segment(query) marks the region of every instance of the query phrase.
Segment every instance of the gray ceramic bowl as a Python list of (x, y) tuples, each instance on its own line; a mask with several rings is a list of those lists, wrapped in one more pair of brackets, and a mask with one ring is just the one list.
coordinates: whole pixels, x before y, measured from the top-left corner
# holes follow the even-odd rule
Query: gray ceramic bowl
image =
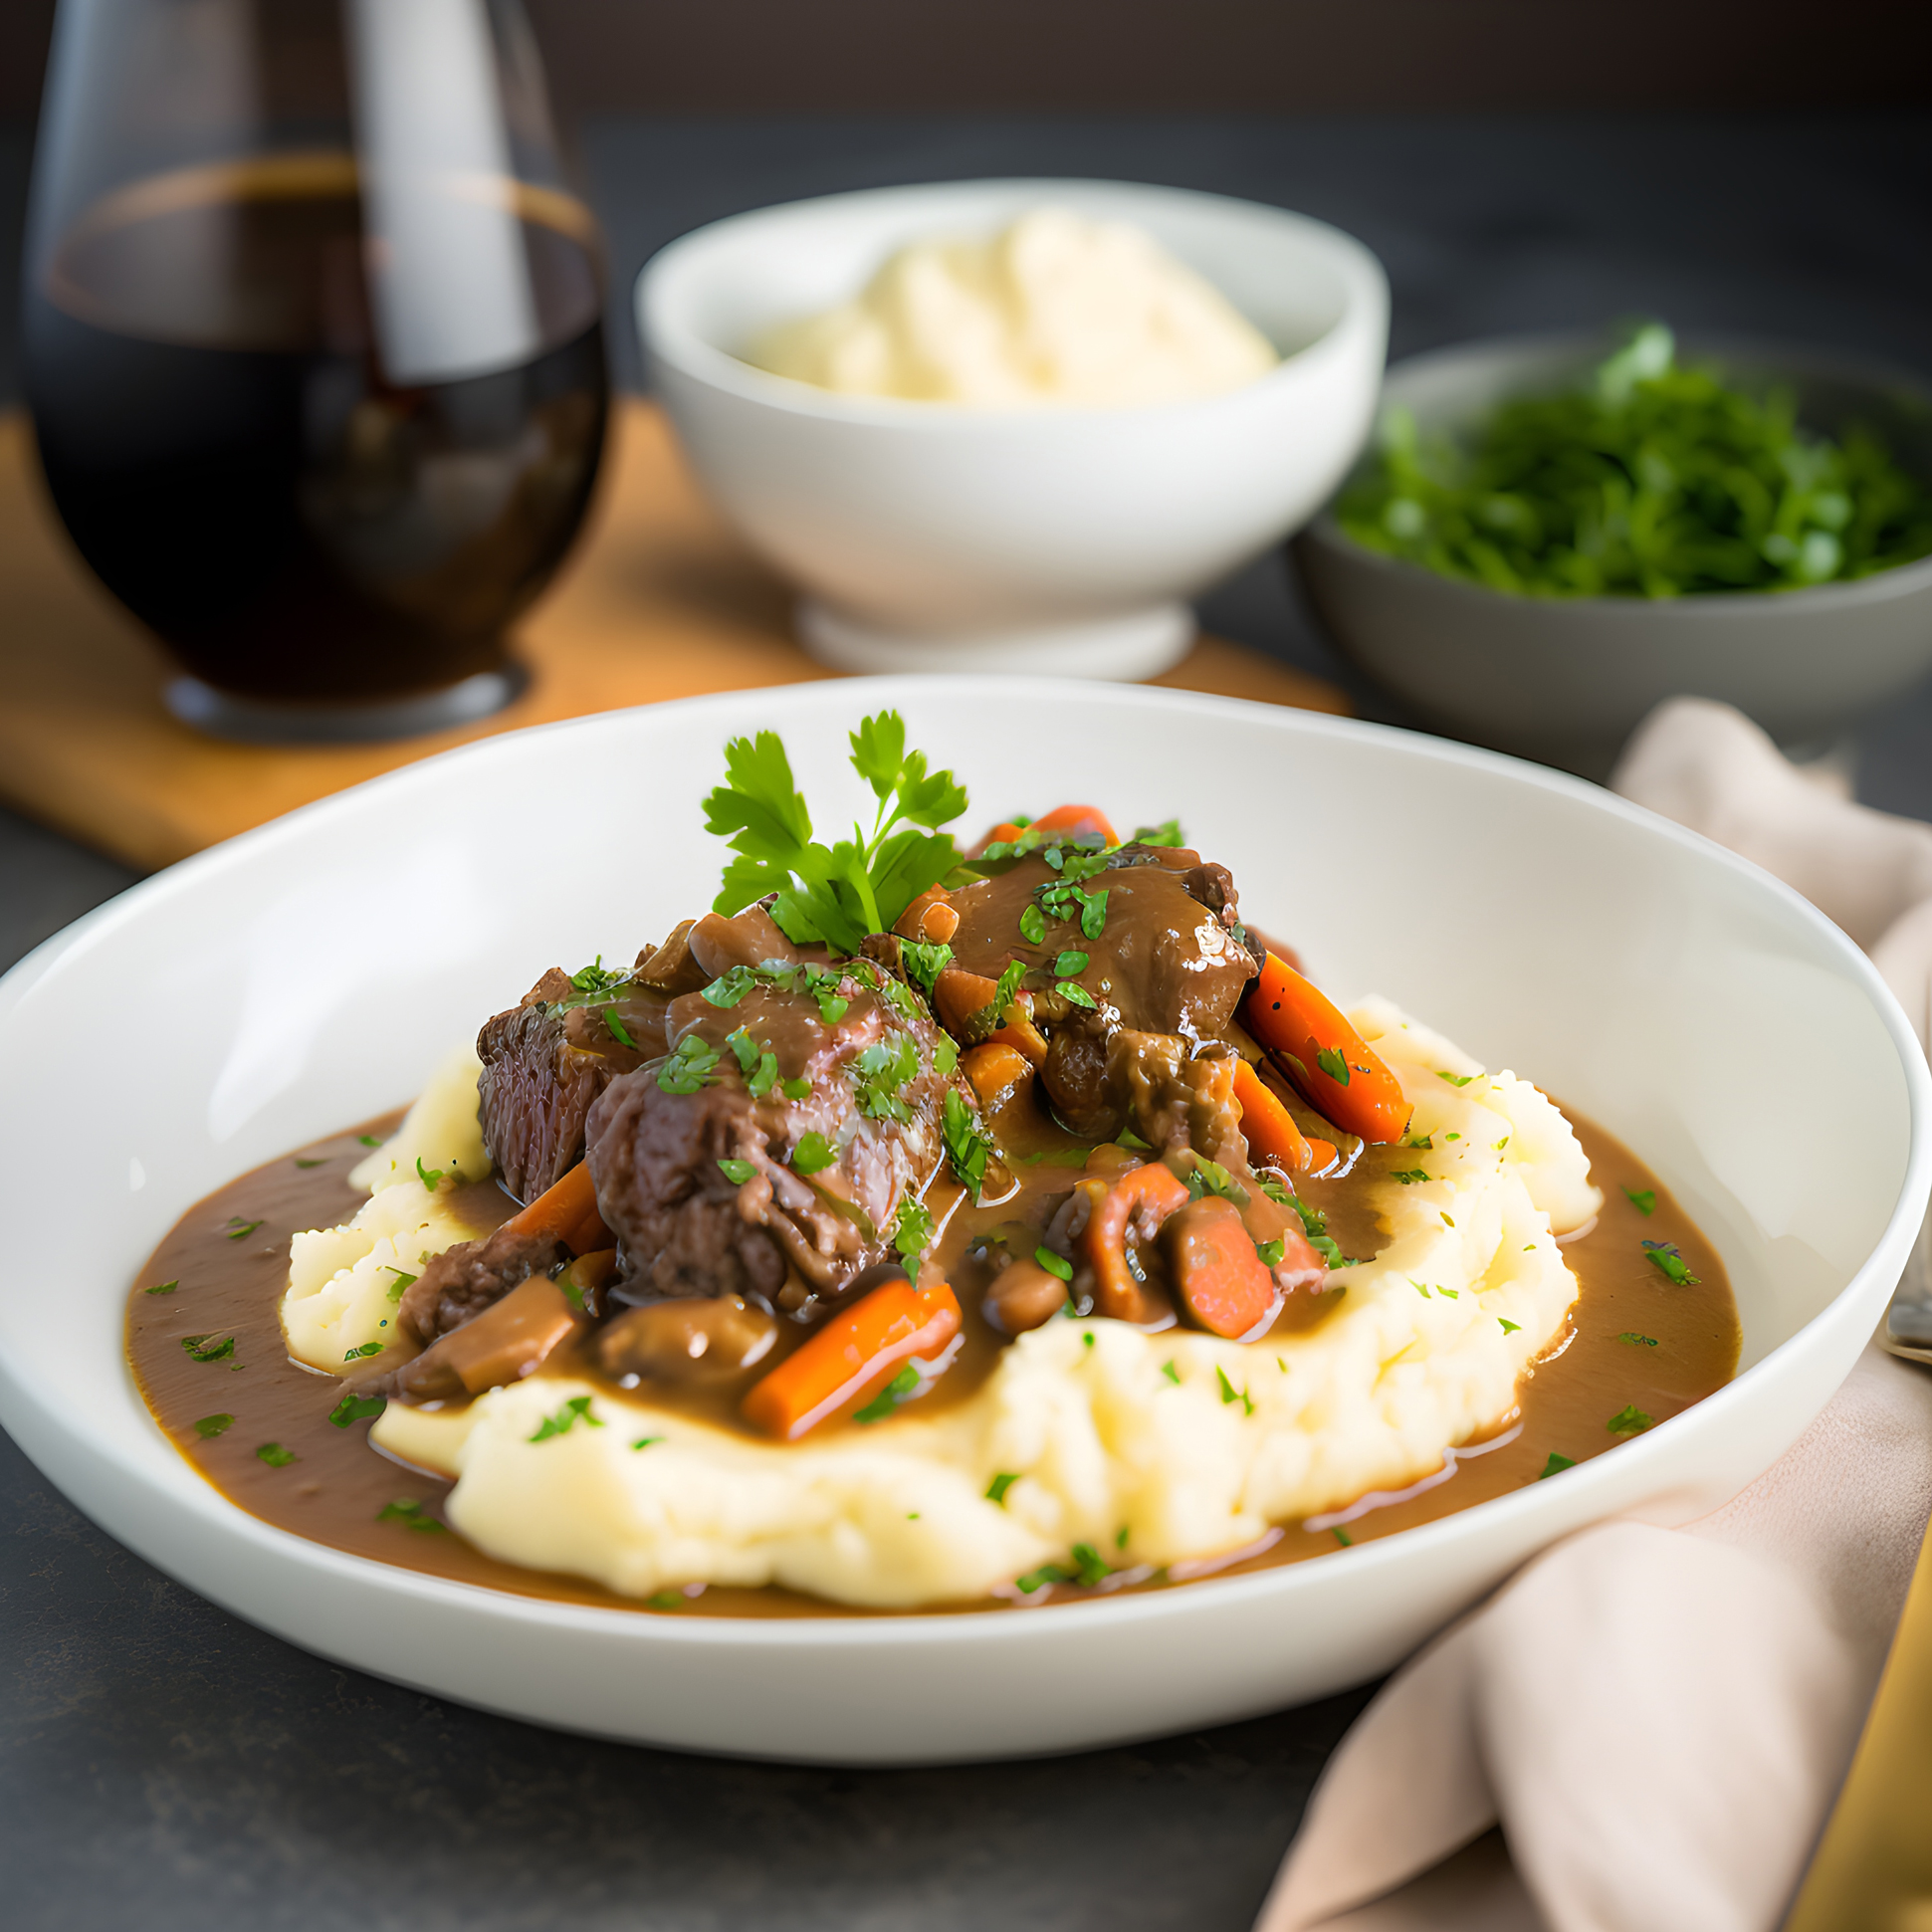
[[(1295, 541), (1294, 550), (1313, 607), (1348, 657), (1429, 724), (1450, 734), (1602, 778), (1630, 730), (1664, 697), (1700, 694), (1736, 705), (1788, 747), (1827, 749), (1862, 715), (1900, 693), (1932, 668), (1932, 557), (1854, 581), (1784, 592), (1712, 593), (1667, 600), (1622, 597), (1560, 599), (1511, 596), (1394, 559), (1355, 543), (1326, 513)], [(1860, 360), (1744, 341), (1691, 337), (1678, 344), (1682, 360), (1716, 359), (1748, 387), (1775, 379), (1795, 389), (1802, 423), (1828, 434), (1856, 420), (1880, 432), (1901, 464), (1932, 477), (1932, 385), (1901, 370)], [(1562, 388), (1608, 352), (1601, 334), (1500, 338), (1410, 357), (1387, 372), (1382, 403), (1407, 406), (1424, 432), (1469, 426), (1505, 395)]]

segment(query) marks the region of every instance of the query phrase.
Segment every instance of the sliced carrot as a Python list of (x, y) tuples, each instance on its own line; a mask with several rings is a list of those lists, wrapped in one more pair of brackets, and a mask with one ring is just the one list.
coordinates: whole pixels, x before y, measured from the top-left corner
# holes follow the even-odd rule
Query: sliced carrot
[(523, 1235), (551, 1235), (561, 1240), (576, 1255), (614, 1246), (614, 1237), (601, 1218), (587, 1162), (580, 1162), (550, 1187), (528, 1204), (505, 1225)]
[(1099, 833), (1109, 847), (1121, 843), (1109, 819), (1097, 808), (1090, 805), (1063, 805), (1032, 820), (1024, 827), (1013, 821), (1005, 821), (991, 828), (980, 845), (1013, 841), (1019, 838), (1023, 831), (1058, 831), (1070, 834)]
[(1233, 1077), (1233, 1095), (1241, 1110), (1240, 1128), (1252, 1156), (1259, 1164), (1273, 1165), (1290, 1174), (1306, 1174), (1314, 1167), (1311, 1143), (1305, 1138), (1284, 1104), (1245, 1060), (1237, 1060)]
[(961, 1310), (951, 1287), (941, 1280), (916, 1288), (907, 1280), (886, 1282), (826, 1321), (801, 1347), (754, 1385), (741, 1403), (746, 1419), (781, 1440), (794, 1440), (833, 1415), (856, 1407), (916, 1357), (929, 1361), (939, 1356), (962, 1327)]
[(1230, 1200), (1210, 1195), (1189, 1203), (1170, 1217), (1164, 1235), (1177, 1294), (1189, 1315), (1201, 1328), (1227, 1339), (1242, 1339), (1257, 1330), (1274, 1311), (1279, 1297), (1272, 1271), (1263, 1263), (1238, 1209)]
[(960, 1067), (978, 1096), (983, 1109), (990, 1113), (1004, 1105), (1021, 1084), (1034, 1078), (1034, 1064), (1014, 1046), (990, 1041), (968, 1049), (961, 1058)]
[(913, 900), (895, 923), (894, 931), (902, 937), (929, 943), (949, 943), (956, 934), (960, 923), (960, 916), (944, 887), (935, 886)]
[(1317, 1177), (1327, 1174), (1336, 1166), (1340, 1158), (1338, 1150), (1332, 1142), (1309, 1136), (1307, 1143), (1311, 1156), (1310, 1175)]
[(1093, 1269), (1095, 1312), (1118, 1319), (1134, 1319), (1145, 1306), (1145, 1294), (1127, 1264), (1126, 1239), (1131, 1221), (1145, 1237), (1151, 1237), (1162, 1222), (1189, 1200), (1189, 1189), (1162, 1164), (1152, 1163), (1131, 1170), (1119, 1177), (1097, 1201), (1083, 1234), (1087, 1257)]
[[(976, 1017), (990, 1007), (997, 993), (997, 981), (962, 968), (949, 966), (939, 974), (933, 989), (934, 1006), (941, 1022), (954, 1036), (964, 1042), (970, 1039)], [(1047, 1044), (1030, 1017), (1030, 1003), (1023, 994), (1006, 1008), (1002, 1025), (987, 1037), (988, 1042), (1011, 1046), (1036, 1066), (1044, 1063)]]
[(1328, 997), (1273, 953), (1248, 990), (1240, 1017), (1251, 1035), (1270, 1051), (1308, 1103), (1334, 1124), (1372, 1144), (1398, 1142), (1406, 1130), (1412, 1108), (1393, 1073)]

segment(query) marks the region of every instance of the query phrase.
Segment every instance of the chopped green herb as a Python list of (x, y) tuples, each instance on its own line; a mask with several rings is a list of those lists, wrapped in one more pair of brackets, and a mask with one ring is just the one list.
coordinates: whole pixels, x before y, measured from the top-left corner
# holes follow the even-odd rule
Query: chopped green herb
[(1004, 1506), (1006, 1493), (1019, 1478), (1018, 1472), (1003, 1472), (994, 1474), (984, 1496), (995, 1505)]
[(934, 1225), (931, 1213), (922, 1202), (909, 1199), (902, 1204), (894, 1224), (892, 1236), (895, 1247), (910, 1272), (916, 1273), (918, 1262), (932, 1242)]
[(953, 949), (949, 944), (920, 942), (908, 940), (901, 944), (901, 963), (908, 974), (921, 989), (930, 996), (939, 975), (950, 964), (953, 958)]
[(378, 1512), (375, 1520), (379, 1522), (396, 1521), (412, 1531), (431, 1532), (446, 1532), (447, 1526), (436, 1518), (426, 1513), (424, 1501), (414, 1498), (403, 1498), (388, 1503)]
[(1070, 1003), (1088, 1010), (1097, 1010), (1097, 1003), (1092, 995), (1081, 985), (1073, 980), (1066, 980), (1059, 985), (1057, 989)]
[(1162, 1372), (1172, 1383), (1179, 1385), (1181, 1380), (1177, 1366), (1173, 1360), (1169, 1360), (1162, 1367)]
[(1081, 1336), (1083, 1347), (1091, 1350), (1095, 1344), (1095, 1337), (1092, 1331), (1088, 1330)]
[(1437, 1070), (1437, 1077), (1458, 1088), (1463, 1088), (1470, 1084), (1479, 1075), (1462, 1076), (1441, 1070)]
[(1642, 1215), (1648, 1216), (1654, 1211), (1656, 1198), (1654, 1189), (1632, 1189), (1626, 1186), (1621, 1190)]
[(1428, 1181), (1431, 1178), (1425, 1170), (1416, 1169), (1408, 1171), (1397, 1171), (1393, 1173), (1391, 1178), (1404, 1185)]
[(1350, 1069), (1343, 1054), (1335, 1048), (1323, 1047), (1318, 1050), (1316, 1057), (1318, 1067), (1334, 1081), (1345, 1088), (1350, 1082)]
[[(1404, 1147), (1420, 1151), (1432, 1151), (1433, 1145), (1430, 1134), (1410, 1134), (1402, 1143)], [(1445, 1139), (1460, 1138), (1450, 1134)]]
[(1057, 956), (1054, 966), (1056, 976), (1063, 978), (1070, 978), (1086, 970), (1090, 962), (1090, 957), (1087, 953), (1075, 950), (1063, 950)]
[(210, 1334), (181, 1337), (181, 1345), (190, 1358), (200, 1364), (232, 1358), (235, 1352), (235, 1338), (231, 1335), (219, 1338)]
[(405, 1291), (420, 1277), (384, 1263), (384, 1271), (391, 1273), (396, 1278), (386, 1291), (387, 1297), (392, 1303), (399, 1303)]
[(1678, 1250), (1670, 1243), (1646, 1240), (1641, 1243), (1650, 1262), (1673, 1284), (1682, 1287), (1700, 1285), (1700, 1278), (1690, 1273)]
[(614, 1006), (607, 1006), (602, 1010), (606, 1027), (619, 1044), (633, 1051), (637, 1050), (637, 1044), (619, 1018)]
[(740, 1026), (727, 1036), (725, 1044), (730, 1048), (742, 1071), (748, 1074), (757, 1065), (759, 1048), (746, 1027)]
[(1633, 1434), (1642, 1432), (1655, 1425), (1652, 1417), (1632, 1404), (1625, 1407), (1610, 1419), (1607, 1425), (1610, 1432), (1616, 1434)]
[(959, 1062), (959, 1045), (949, 1034), (940, 1033), (932, 1049), (932, 1062), (935, 1073), (942, 1078), (950, 1078)]
[(663, 1435), (648, 1435), (636, 1439), (631, 1442), (630, 1446), (633, 1451), (640, 1451), (665, 1440)]
[(1520, 1332), (1521, 1325), (1506, 1318), (1498, 1317), (1499, 1325), (1505, 1334)]
[(1458, 1141), (1462, 1138), (1460, 1134), (1453, 1131), (1445, 1133), (1443, 1137), (1446, 1142), (1453, 1142)]
[(689, 1601), (684, 1592), (676, 1589), (668, 1589), (656, 1592), (647, 1599), (648, 1606), (655, 1610), (670, 1611), (683, 1609)]
[(1043, 945), (1045, 938), (1045, 919), (1039, 906), (1029, 902), (1019, 916), (1018, 924), (1021, 935), (1030, 944), (1036, 946)]
[(1027, 968), (1023, 962), (1015, 960), (1009, 963), (999, 975), (993, 996), (989, 1003), (995, 1018), (995, 1024), (1003, 1023), (1007, 1010), (1017, 999)]
[(1070, 1281), (1074, 1273), (1072, 1263), (1043, 1244), (1036, 1247), (1034, 1254), (1035, 1261), (1048, 1272), (1063, 1281)]
[(1238, 1206), (1245, 1206), (1249, 1198), (1247, 1189), (1235, 1180), (1225, 1167), (1198, 1155), (1187, 1177), (1190, 1190), (1198, 1199), (1206, 1192), (1229, 1200)]
[(1339, 1526), (1332, 1526), (1332, 1533), (1340, 1546), (1345, 1548), (1353, 1547), (1353, 1539), (1346, 1530)]
[(1247, 1414), (1253, 1414), (1254, 1405), (1245, 1390), (1235, 1391), (1223, 1368), (1217, 1365), (1215, 1371), (1221, 1394), (1222, 1404), (1230, 1404), (1238, 1400), (1243, 1403)]
[(581, 1312), (585, 1310), (586, 1306), (582, 1288), (566, 1274), (558, 1279), (559, 1289), (570, 1306)]
[(810, 1081), (802, 1077), (783, 1081), (781, 1085), (781, 1091), (786, 1098), (797, 1101), (807, 1098), (811, 1091)]
[(226, 1238), (237, 1240), (243, 1239), (264, 1224), (261, 1219), (246, 1220), (239, 1216), (231, 1218), (226, 1227)]
[(1622, 1332), (1617, 1338), (1620, 1343), (1633, 1346), (1643, 1346), (1654, 1348), (1658, 1346), (1656, 1339), (1634, 1332)]
[(1109, 891), (1104, 889), (1096, 893), (1081, 892), (1076, 887), (1075, 894), (1082, 904), (1080, 927), (1083, 937), (1091, 941), (1101, 938), (1105, 929)]
[(1082, 1588), (1093, 1588), (1112, 1572), (1091, 1544), (1076, 1543), (1072, 1551), (1076, 1566), (1075, 1580)]
[(193, 1424), (198, 1435), (203, 1439), (212, 1439), (220, 1435), (233, 1424), (235, 1417), (227, 1412), (218, 1412), (197, 1419)]
[(795, 1173), (802, 1175), (811, 1175), (833, 1166), (839, 1157), (837, 1151), (818, 1131), (808, 1131), (797, 1140), (791, 1152), (790, 1165)]
[(357, 1136), (358, 1143), (367, 1148), (375, 1148), (383, 1144), (378, 1137), (366, 1134)]
[(443, 1171), (439, 1169), (425, 1170), (423, 1160), (419, 1155), (415, 1161), (415, 1170), (417, 1177), (426, 1190), (433, 1192), (440, 1183), (444, 1177)]
[(663, 1092), (681, 1095), (695, 1094), (709, 1084), (720, 1057), (717, 1048), (706, 1045), (696, 1034), (687, 1034), (673, 1053), (665, 1061), (657, 1074), (657, 1084)]
[(1543, 1480), (1577, 1465), (1575, 1460), (1556, 1452), (1552, 1452), (1537, 1480)]
[(591, 1395), (577, 1395), (566, 1399), (562, 1406), (552, 1415), (542, 1418), (537, 1431), (528, 1438), (533, 1444), (565, 1434), (579, 1421), (590, 1427), (605, 1427), (602, 1420), (590, 1413)]
[(919, 1388), (920, 1378), (918, 1370), (909, 1365), (900, 1370), (884, 1387), (875, 1397), (854, 1413), (854, 1421), (867, 1424), (883, 1419), (891, 1414), (901, 1399), (913, 1394)]
[(988, 1162), (992, 1154), (991, 1143), (980, 1130), (972, 1111), (957, 1088), (949, 1088), (945, 1097), (942, 1119), (943, 1136), (955, 1173), (976, 1197), (982, 1186)]
[(357, 1346), (344, 1353), (343, 1361), (350, 1362), (379, 1355), (385, 1345), (378, 1341), (371, 1341)]
[(1281, 1265), (1285, 1254), (1285, 1240), (1278, 1237), (1268, 1241), (1255, 1243), (1257, 1255), (1264, 1265), (1271, 1270)]
[(1125, 1550), (1129, 1539), (1129, 1525), (1122, 1525), (1115, 1538), (1115, 1548), (1121, 1550)]
[(911, 1118), (910, 1109), (900, 1095), (904, 1087), (918, 1076), (920, 1070), (917, 1044), (911, 1033), (896, 1033), (863, 1049), (854, 1059), (855, 1091), (860, 1110), (868, 1119), (906, 1121)]
[(327, 1157), (307, 1158), (303, 1157), (294, 1157), (294, 1165), (301, 1170), (311, 1170), (326, 1164)]
[(751, 1071), (747, 1079), (747, 1091), (754, 1098), (762, 1098), (768, 1092), (777, 1079), (778, 1064), (775, 1054), (767, 1049), (760, 1054), (756, 1067)]
[(1453, 1300), (1459, 1298), (1459, 1291), (1449, 1289), (1437, 1283), (1436, 1290), (1437, 1295)]
[(172, 1279), (147, 1287), (143, 1292), (149, 1295), (160, 1296), (171, 1294), (177, 1291), (179, 1284), (178, 1279)]
[(339, 1428), (345, 1428), (355, 1421), (380, 1415), (386, 1406), (386, 1399), (380, 1395), (356, 1395), (351, 1394), (343, 1395), (327, 1417), (330, 1423)]
[(752, 1179), (757, 1170), (751, 1162), (737, 1158), (719, 1158), (717, 1165), (728, 1180), (738, 1186), (742, 1186)]
[(270, 1467), (285, 1467), (300, 1459), (296, 1454), (279, 1442), (271, 1441), (258, 1446), (254, 1454)]
[(1177, 818), (1172, 818), (1159, 826), (1142, 826), (1135, 832), (1132, 842), (1142, 845), (1169, 848), (1180, 848), (1186, 844)]
[(1419, 1295), (1424, 1299), (1428, 1298), (1428, 1289), (1424, 1284), (1414, 1278), (1406, 1278), (1411, 1286), (1415, 1288)]

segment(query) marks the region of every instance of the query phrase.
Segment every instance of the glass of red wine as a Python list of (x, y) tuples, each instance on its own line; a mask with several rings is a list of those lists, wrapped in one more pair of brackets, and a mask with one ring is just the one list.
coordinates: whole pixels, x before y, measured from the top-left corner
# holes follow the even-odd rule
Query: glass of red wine
[(24, 277), (23, 342), (27, 393), (49, 492), (78, 549), (108, 589), (157, 635), (181, 669), (166, 697), (178, 718), (224, 736), (293, 741), (393, 737), (475, 719), (509, 702), (523, 680), (505, 649), (504, 628), (549, 580), (581, 524), (601, 452), (607, 406), (600, 248), (593, 217), (564, 179), (537, 51), (518, 0), (61, 0), (38, 140)]

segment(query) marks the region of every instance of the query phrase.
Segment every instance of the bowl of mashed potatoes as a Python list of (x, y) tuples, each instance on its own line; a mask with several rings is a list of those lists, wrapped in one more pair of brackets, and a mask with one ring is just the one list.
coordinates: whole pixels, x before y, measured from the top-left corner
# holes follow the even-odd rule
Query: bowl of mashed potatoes
[(797, 625), (808, 650), (839, 668), (1146, 677), (1176, 662), (1193, 638), (1189, 598), (1304, 524), (1347, 472), (1370, 429), (1387, 344), (1387, 277), (1366, 247), (1328, 225), (1276, 208), (1178, 189), (1071, 180), (1011, 180), (896, 188), (824, 197), (729, 218), (676, 241), (647, 264), (637, 288), (638, 320), (654, 385), (707, 492), (750, 543), (800, 591)]

